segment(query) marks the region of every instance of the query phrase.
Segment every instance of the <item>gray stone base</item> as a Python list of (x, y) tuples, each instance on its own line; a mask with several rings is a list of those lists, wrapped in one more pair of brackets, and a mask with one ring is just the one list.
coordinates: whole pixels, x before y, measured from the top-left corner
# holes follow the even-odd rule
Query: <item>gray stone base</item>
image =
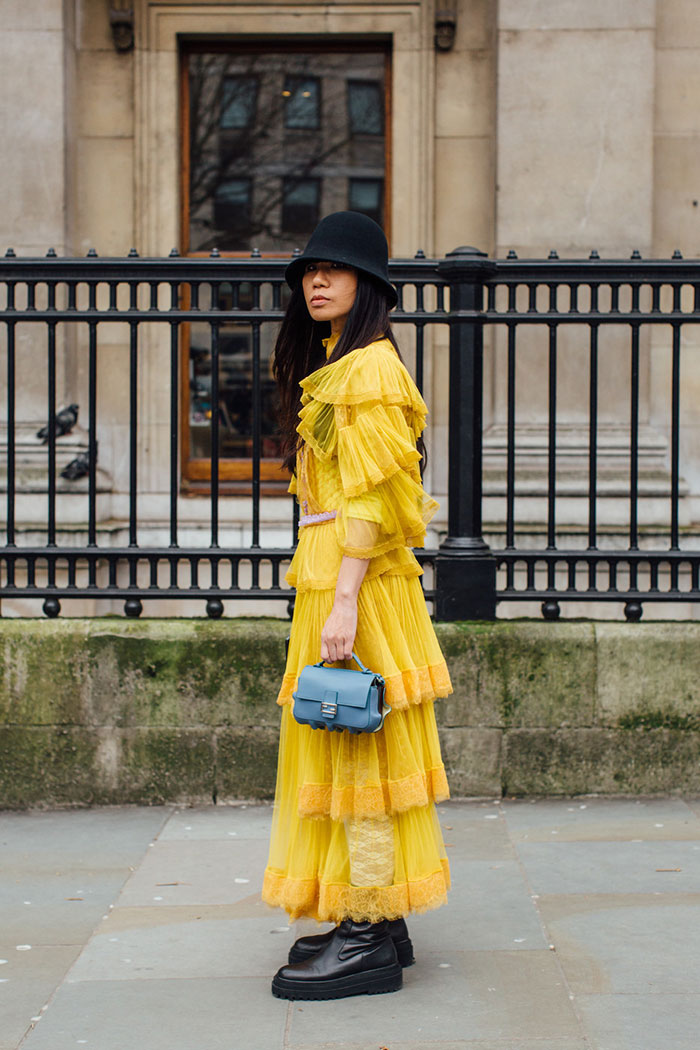
[[(263, 799), (273, 797), (280, 709), (275, 702), (284, 667), (284, 641), (290, 623), (269, 618), (233, 620), (0, 620), (0, 806), (7, 808), (65, 804), (194, 802), (236, 798)], [(435, 624), (454, 684), (454, 694), (436, 704), (443, 754), (453, 796), (688, 793), (700, 791), (700, 624), (668, 623), (643, 624), (503, 621), (492, 623)]]

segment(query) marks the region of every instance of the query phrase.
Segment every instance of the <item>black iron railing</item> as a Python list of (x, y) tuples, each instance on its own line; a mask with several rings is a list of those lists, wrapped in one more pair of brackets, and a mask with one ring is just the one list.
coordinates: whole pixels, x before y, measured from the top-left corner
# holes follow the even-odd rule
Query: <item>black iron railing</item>
[[(0, 329), (4, 329), (6, 365), (6, 541), (0, 552), (0, 598), (42, 598), (45, 615), (57, 616), (63, 599), (123, 599), (126, 615), (139, 616), (146, 600), (167, 598), (203, 600), (209, 616), (221, 616), (225, 598), (290, 600), (281, 575), (292, 554), (297, 516), (290, 506), (288, 545), (269, 546), (262, 508), (261, 336), (281, 320), (284, 301), (284, 259), (124, 259), (21, 259), (9, 253), (0, 263)], [(693, 602), (700, 598), (700, 552), (692, 528), (682, 529), (681, 415), (684, 368), (694, 349), (684, 344), (684, 333), (700, 322), (700, 264), (677, 257), (669, 261), (558, 260), (491, 260), (474, 249), (459, 249), (442, 259), (394, 260), (389, 269), (400, 294), (394, 323), (410, 335), (410, 367), (422, 389), (426, 348), (449, 355), (448, 504), (447, 534), (440, 546), (416, 553), (427, 570), (425, 591), (438, 619), (493, 618), (498, 602), (538, 601), (546, 618), (557, 618), (561, 600), (623, 602), (627, 619), (639, 619), (644, 601)], [(221, 455), (218, 412), (210, 412), (209, 493), (205, 542), (183, 542), (180, 449), (182, 332), (191, 323), (209, 326), (212, 406), (219, 404), (220, 331), (233, 321), (248, 328), (251, 352), (250, 542), (237, 546), (222, 540)], [(98, 435), (103, 425), (98, 412), (102, 332), (109, 326), (111, 344), (116, 330), (127, 353), (127, 480), (122, 528), (126, 542), (112, 546), (99, 519)], [(144, 541), (140, 513), (145, 490), (139, 477), (139, 444), (149, 424), (139, 403), (140, 370), (154, 365), (148, 355), (156, 355), (159, 375), (168, 388), (167, 501), (167, 542)], [(87, 397), (86, 487), (82, 520), (63, 521), (62, 491), (57, 479), (57, 389), (69, 342), (76, 332), (70, 366)], [(29, 352), (45, 366), (47, 442), (43, 481), (27, 489), (17, 437), (26, 403), (18, 411), (18, 366)], [(640, 438), (652, 382), (657, 443), (652, 522), (639, 518), (650, 498)], [(535, 467), (523, 455), (522, 434), (533, 430), (528, 400), (539, 387), (547, 391), (539, 415), (544, 421)], [(562, 377), (578, 428), (564, 449), (567, 421), (561, 418)], [(611, 482), (600, 438), (613, 431), (617, 468)], [(153, 326), (167, 333), (164, 365), (162, 339), (156, 351), (143, 334)], [(610, 388), (629, 410), (610, 421)], [(615, 521), (600, 521), (600, 507), (613, 503)], [(32, 499), (32, 528), (17, 517)], [(487, 426), (483, 424), (485, 381), (489, 392)], [(449, 351), (434, 335), (449, 330)], [(568, 476), (564, 453), (576, 462)]]

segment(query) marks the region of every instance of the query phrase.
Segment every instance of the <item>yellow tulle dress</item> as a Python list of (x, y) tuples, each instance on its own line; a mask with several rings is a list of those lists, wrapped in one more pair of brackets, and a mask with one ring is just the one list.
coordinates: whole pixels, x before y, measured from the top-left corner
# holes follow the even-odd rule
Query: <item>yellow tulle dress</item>
[[(301, 508), (298, 546), (285, 579), (297, 589), (286, 667), (277, 702), (282, 708), (275, 805), (262, 897), (267, 904), (284, 908), (293, 920), (303, 916), (325, 921), (393, 919), (445, 904), (451, 877), (435, 803), (450, 797), (434, 715), (434, 700), (453, 692), (448, 671), (427, 610), (420, 580), (422, 571), (411, 549), (423, 545), (426, 525), (439, 506), (422, 488), (416, 440), (425, 426), (426, 404), (389, 340), (381, 339), (320, 368), (303, 379), (298, 431), (303, 439), (289, 492), (296, 492)], [(337, 576), (343, 555), (371, 559), (358, 596), (358, 626), (353, 649), (365, 665), (385, 676), (387, 701), (391, 708), (382, 729), (373, 734), (336, 733), (298, 724), (292, 716), (292, 694), (303, 666), (319, 661), (321, 630), (332, 609)], [(335, 666), (357, 667), (351, 660)], [(327, 357), (335, 344), (326, 341)]]

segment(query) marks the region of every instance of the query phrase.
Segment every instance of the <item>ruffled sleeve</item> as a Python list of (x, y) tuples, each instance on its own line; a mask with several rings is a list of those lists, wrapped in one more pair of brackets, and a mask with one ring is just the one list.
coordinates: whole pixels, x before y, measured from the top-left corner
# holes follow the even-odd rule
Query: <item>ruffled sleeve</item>
[(424, 544), (426, 526), (439, 506), (422, 488), (416, 442), (425, 426), (427, 408), (411, 377), (388, 340), (382, 340), (352, 352), (327, 368), (318, 370), (302, 382), (302, 400), (310, 409), (305, 418), (322, 419), (323, 409), (312, 409), (313, 404), (333, 409), (333, 438), (327, 437), (328, 431), (320, 430), (315, 440), (324, 455), (336, 455), (342, 489), (341, 505), (335, 521), (337, 538), (344, 554), (360, 558), (373, 558), (399, 547), (418, 547)]

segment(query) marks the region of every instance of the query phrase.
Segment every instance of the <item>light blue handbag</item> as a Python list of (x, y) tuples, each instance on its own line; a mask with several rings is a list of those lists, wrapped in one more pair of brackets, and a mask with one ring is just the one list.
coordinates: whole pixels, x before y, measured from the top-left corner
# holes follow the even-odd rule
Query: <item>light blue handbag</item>
[(352, 656), (362, 671), (325, 666), (325, 661), (305, 666), (300, 673), (296, 689), (293, 693), (293, 716), (297, 722), (309, 725), (313, 728), (324, 728), (336, 731), (347, 730), (352, 733), (375, 732), (382, 728), (386, 716), (392, 709), (384, 702), (385, 682), (381, 675), (368, 669), (353, 652)]

